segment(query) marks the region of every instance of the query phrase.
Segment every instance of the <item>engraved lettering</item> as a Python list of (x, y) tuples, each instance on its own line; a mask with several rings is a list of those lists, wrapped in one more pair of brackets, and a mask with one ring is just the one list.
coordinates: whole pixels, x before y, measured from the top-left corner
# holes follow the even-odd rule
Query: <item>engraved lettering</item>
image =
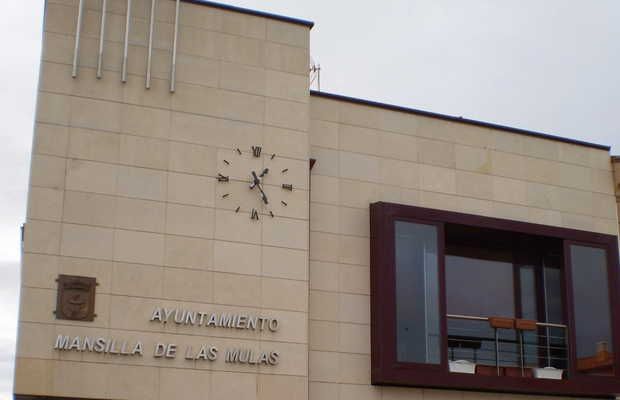
[(238, 349), (234, 349), (232, 350), (228, 349), (226, 350), (225, 361), (228, 363), (233, 363), (238, 362), (239, 356), (239, 351)]
[(84, 337), (84, 339), (82, 345), (82, 351), (88, 351), (92, 352), (94, 349), (94, 341), (89, 337)]
[(196, 324), (197, 314), (196, 312), (187, 312), (186, 315), (185, 320), (185, 324), (189, 324), (194, 325)]
[(277, 365), (279, 361), (279, 353), (274, 351), (275, 352), (271, 352), (269, 356), (269, 364), (272, 365)]
[(63, 349), (68, 350), (69, 348), (70, 339), (69, 336), (58, 335), (54, 346), (54, 349)]
[(135, 345), (132, 351), (132, 355), (138, 355), (142, 356), (143, 354), (143, 346), (142, 342), (138, 341)]
[(156, 308), (153, 312), (150, 320), (153, 321), (158, 321), (162, 322), (162, 312), (160, 308)]

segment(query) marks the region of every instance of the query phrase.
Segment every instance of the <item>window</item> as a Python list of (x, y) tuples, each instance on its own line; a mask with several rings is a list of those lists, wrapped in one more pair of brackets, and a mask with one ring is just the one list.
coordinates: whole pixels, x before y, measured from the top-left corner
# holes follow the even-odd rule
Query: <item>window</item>
[[(547, 285), (553, 287), (554, 281), (547, 282), (543, 279), (545, 259), (562, 251), (561, 241), (534, 235), (447, 223), (445, 227), (445, 264), (449, 362), (466, 360), (478, 367), (474, 373), (497, 375), (497, 363), (501, 366), (500, 374), (532, 375), (532, 368), (554, 367), (563, 370), (567, 359), (566, 330), (542, 325), (549, 322), (544, 313), (544, 302), (562, 305), (561, 292), (552, 292), (546, 289)], [(533, 321), (539, 324), (526, 329), (499, 329), (497, 341), (494, 328), (488, 320), (495, 317)], [(555, 324), (564, 325), (562, 311)], [(487, 370), (484, 366), (496, 367)]]
[(395, 229), (396, 306), (397, 332), (397, 361), (404, 362), (436, 364), (440, 364), (440, 319), (438, 277), (437, 229), (434, 225), (418, 224), (402, 221), (396, 221), (394, 225)]
[(601, 248), (572, 244), (570, 244), (570, 270), (572, 285), (574, 318), (575, 324), (574, 331), (577, 372), (589, 374), (614, 375), (613, 346), (609, 297), (609, 290), (606, 251)]
[(614, 300), (617, 291), (618, 247), (616, 237), (579, 231), (386, 203), (371, 204), (372, 380), (374, 384), (388, 384), (537, 393), (601, 396), (620, 393), (620, 375), (617, 367), (618, 321)]

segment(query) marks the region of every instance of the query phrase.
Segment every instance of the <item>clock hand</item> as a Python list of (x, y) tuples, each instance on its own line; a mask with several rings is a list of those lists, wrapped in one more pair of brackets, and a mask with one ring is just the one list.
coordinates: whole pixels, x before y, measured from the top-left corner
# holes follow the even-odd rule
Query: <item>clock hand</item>
[(269, 168), (265, 168), (259, 176), (261, 177), (261, 178), (267, 174), (268, 174), (269, 170)]
[(252, 189), (256, 186), (260, 184), (260, 180), (256, 174), (255, 171), (252, 171), (251, 174), (253, 178), (253, 180), (251, 184), (250, 185), (250, 189)]
[(267, 197), (262, 188), (259, 183), (257, 186), (258, 187), (261, 194), (261, 196), (265, 204), (268, 204), (268, 200)]
[[(257, 186), (261, 194), (262, 201), (266, 204), (268, 204), (268, 200), (266, 195), (263, 190), (260, 184), (260, 178), (256, 175), (255, 171), (252, 171), (251, 174), (253, 178), (253, 181), (250, 186), (250, 190)], [(263, 173), (265, 172), (264, 170)]]

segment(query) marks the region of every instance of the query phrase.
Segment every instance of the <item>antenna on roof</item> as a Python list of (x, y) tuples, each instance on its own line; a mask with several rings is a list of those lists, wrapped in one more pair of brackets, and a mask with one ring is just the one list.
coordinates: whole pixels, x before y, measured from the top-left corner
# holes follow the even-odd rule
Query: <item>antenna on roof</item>
[(311, 56), (309, 72), (310, 76), (310, 87), (311, 89), (313, 84), (316, 80), (316, 86), (318, 91), (322, 90), (321, 89), (320, 82), (320, 76), (321, 68), (320, 64), (316, 63), (314, 59)]

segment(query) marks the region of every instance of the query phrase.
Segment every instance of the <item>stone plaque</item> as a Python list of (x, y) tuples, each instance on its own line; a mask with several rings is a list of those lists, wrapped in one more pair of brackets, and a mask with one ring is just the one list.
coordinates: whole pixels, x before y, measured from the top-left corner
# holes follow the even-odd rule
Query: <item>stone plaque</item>
[(58, 284), (57, 297), (57, 304), (55, 314), (57, 319), (61, 319), (83, 321), (93, 321), (96, 316), (95, 312), (95, 304), (96, 278), (88, 277), (65, 275), (59, 275), (57, 280)]

